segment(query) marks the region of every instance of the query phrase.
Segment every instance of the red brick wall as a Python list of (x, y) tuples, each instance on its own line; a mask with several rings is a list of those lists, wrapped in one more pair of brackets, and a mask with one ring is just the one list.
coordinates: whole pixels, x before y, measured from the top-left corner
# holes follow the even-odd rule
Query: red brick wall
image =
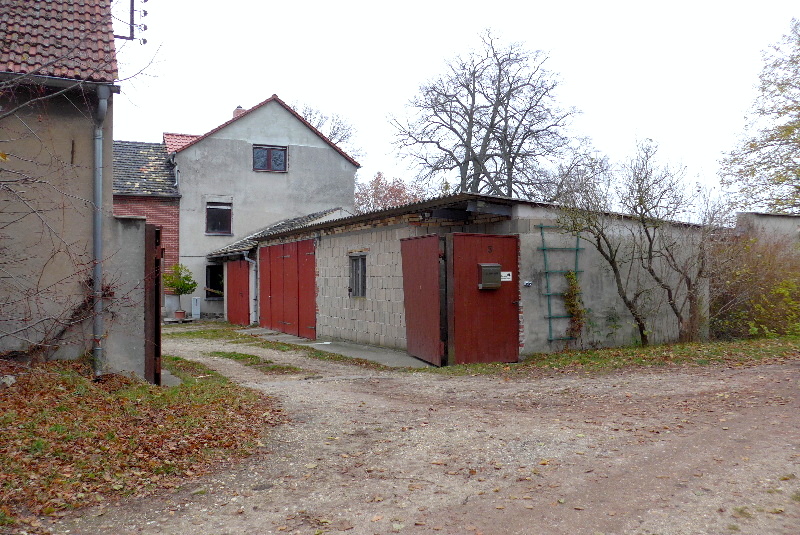
[(119, 196), (114, 194), (113, 203), (114, 216), (144, 216), (148, 223), (162, 226), (162, 245), (165, 249), (164, 266), (165, 271), (179, 262), (179, 199), (152, 197)]

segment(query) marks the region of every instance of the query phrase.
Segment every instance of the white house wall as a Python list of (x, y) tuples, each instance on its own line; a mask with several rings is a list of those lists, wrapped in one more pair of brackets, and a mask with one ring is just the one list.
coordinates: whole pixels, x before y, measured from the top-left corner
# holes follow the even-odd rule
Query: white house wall
[[(223, 316), (223, 300), (206, 299), (204, 290), (206, 255), (259, 229), (280, 220), (337, 207), (352, 210), (356, 167), (278, 103), (270, 102), (177, 154), (181, 197), (180, 214), (180, 262), (188, 266), (199, 284), (194, 296), (202, 297), (201, 313)], [(253, 144), (287, 147), (287, 172), (253, 171)], [(232, 235), (209, 235), (205, 234), (206, 202), (232, 203)], [(184, 296), (185, 301), (190, 303), (190, 296)]]

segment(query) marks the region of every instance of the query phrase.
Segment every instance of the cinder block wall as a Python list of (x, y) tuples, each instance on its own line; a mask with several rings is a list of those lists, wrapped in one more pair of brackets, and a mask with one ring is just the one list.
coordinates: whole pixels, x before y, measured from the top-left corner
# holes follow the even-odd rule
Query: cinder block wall
[[(402, 349), (406, 347), (405, 321), (400, 240), (417, 234), (419, 229), (407, 226), (389, 228), (385, 227), (344, 234), (326, 236), (320, 240), (316, 254), (318, 275), (317, 284), (317, 333), (319, 337), (349, 340), (362, 343)], [(351, 253), (366, 252), (367, 287), (366, 297), (350, 297), (348, 292), (349, 282), (349, 258)]]

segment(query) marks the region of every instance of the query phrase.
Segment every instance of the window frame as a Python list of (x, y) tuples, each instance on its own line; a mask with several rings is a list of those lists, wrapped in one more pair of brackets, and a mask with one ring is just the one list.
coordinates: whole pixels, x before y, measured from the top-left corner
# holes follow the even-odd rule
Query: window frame
[[(233, 235), (232, 228), (232, 202), (226, 202), (206, 201), (205, 214), (206, 212), (206, 218), (205, 235), (220, 235), (229, 236)], [(222, 230), (220, 231), (210, 230), (209, 209), (220, 210), (228, 210), (227, 231)]]
[(348, 254), (349, 283), (348, 290), (349, 296), (353, 298), (366, 298), (367, 284), (367, 276), (366, 253)]
[[(253, 145), (253, 159), (252, 163), (253, 171), (257, 172), (261, 172), (284, 173), (288, 172), (288, 146), (266, 145)], [(283, 165), (283, 169), (272, 169), (272, 151), (280, 151), (284, 153)], [(267, 150), (266, 165), (265, 169), (256, 167), (256, 150)]]

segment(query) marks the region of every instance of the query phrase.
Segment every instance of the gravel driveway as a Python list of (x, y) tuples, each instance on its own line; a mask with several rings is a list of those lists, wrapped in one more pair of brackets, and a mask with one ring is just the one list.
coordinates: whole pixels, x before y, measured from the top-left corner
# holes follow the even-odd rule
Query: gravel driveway
[(268, 431), (263, 452), (234, 467), (223, 467), (212, 476), (188, 482), (181, 490), (82, 511), (83, 517), (62, 520), (55, 533), (162, 534), (480, 534), (800, 534), (800, 361), (739, 368), (715, 367), (625, 371), (606, 374), (544, 373), (539, 378), (523, 380), (498, 377), (444, 377), (425, 373), (377, 372), (270, 350), (236, 345), (234, 349), (303, 368), (307, 373), (296, 376), (268, 376), (232, 361), (206, 356), (209, 351), (233, 349), (221, 341), (167, 339), (163, 352), (202, 362), (235, 381), (278, 398), (292, 422)]

